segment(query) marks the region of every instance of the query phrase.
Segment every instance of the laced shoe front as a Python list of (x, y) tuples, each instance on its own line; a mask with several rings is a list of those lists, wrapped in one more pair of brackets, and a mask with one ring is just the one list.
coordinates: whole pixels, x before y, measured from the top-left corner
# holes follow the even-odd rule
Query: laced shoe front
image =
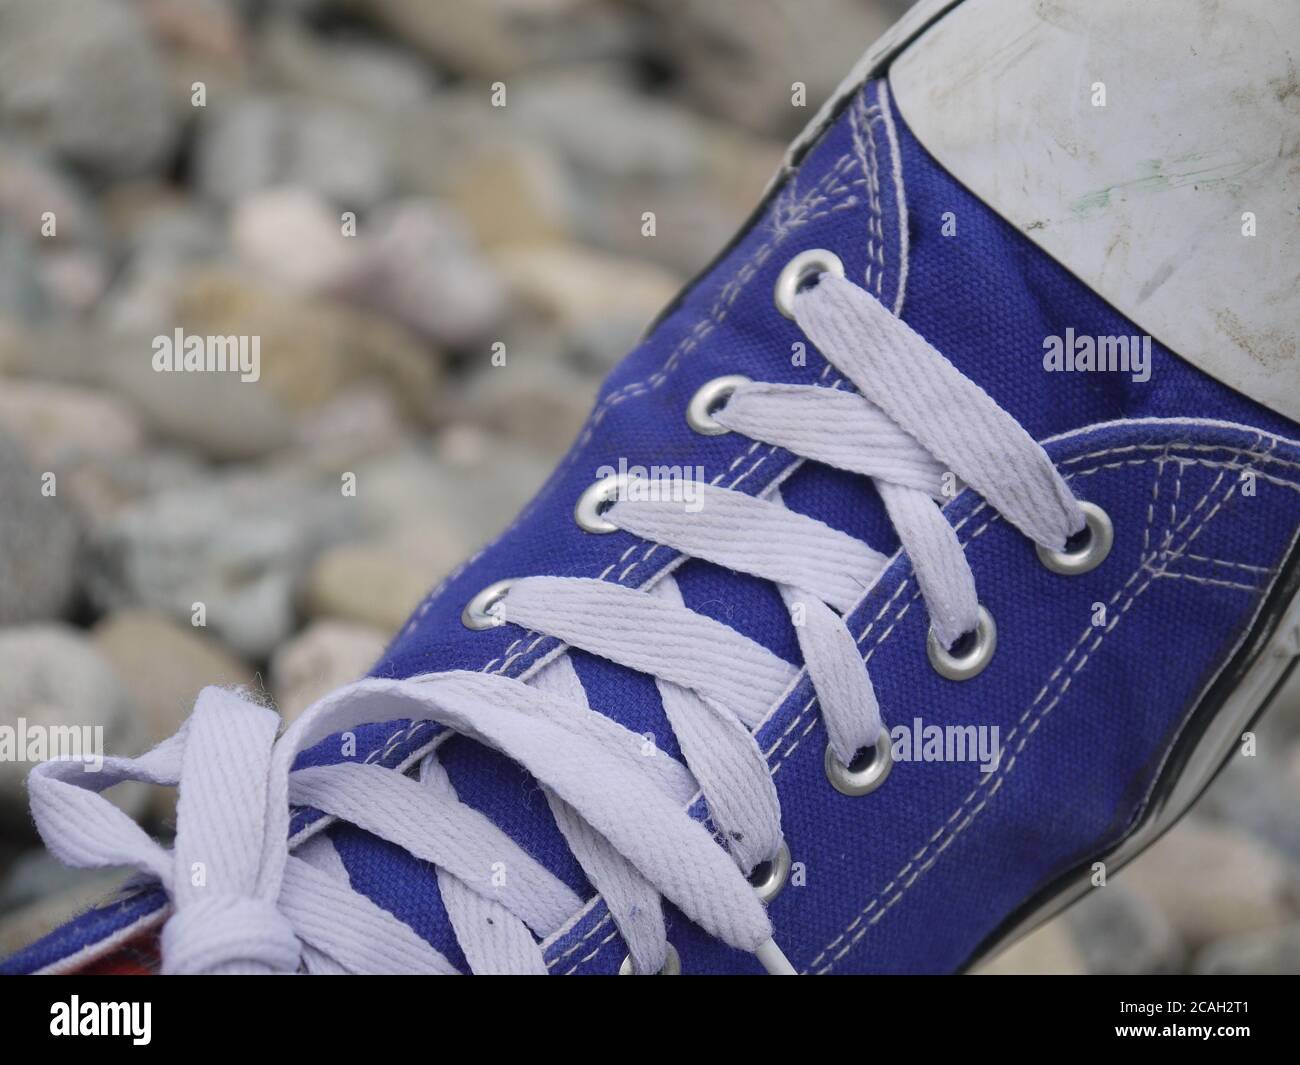
[[(760, 215), (612, 375), (573, 450), (511, 530), (431, 593), (370, 676), (323, 698), (278, 737), (278, 716), (238, 692), (207, 688), (179, 734), (138, 759), (107, 759), (97, 775), (66, 761), (41, 765), (30, 778), (33, 817), (50, 850), (77, 867), (133, 866), (144, 876), (113, 917), (57, 933), (18, 964), (49, 971), (88, 946), (158, 929), (163, 972), (451, 973), (952, 971), (971, 964), (1043, 907), (1069, 901), (1061, 880), (1099, 856), (1126, 855), (1209, 769), (1186, 756), (1258, 712), (1269, 676), (1279, 633), (1294, 618), (1300, 455), (1293, 423), (1154, 343), (1149, 379), (1044, 373), (1043, 338), (1074, 322), (1101, 336), (1139, 330), (970, 193), (915, 140), (882, 78), (855, 85), (776, 185)], [(180, 787), (175, 846), (163, 848), (101, 794), (130, 779)], [(945, 211), (960, 219), (958, 240), (940, 234)]]

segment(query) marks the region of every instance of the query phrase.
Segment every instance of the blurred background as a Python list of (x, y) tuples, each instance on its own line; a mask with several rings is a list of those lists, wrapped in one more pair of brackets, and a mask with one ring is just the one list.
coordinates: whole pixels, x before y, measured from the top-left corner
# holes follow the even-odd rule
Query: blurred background
[[(896, 0), (0, 0), (0, 723), (103, 725), (107, 751), (135, 754), (176, 731), (204, 683), (250, 684), (290, 718), (327, 690), (364, 674), (427, 588), (506, 525), (581, 426), (599, 381), (673, 295), (727, 241), (758, 199), (783, 150), (860, 54), (908, 5)], [(1300, 694), (1294, 686), (1261, 730), (1256, 758), (1237, 758), (1193, 816), (1111, 885), (991, 964), (991, 972), (1300, 971)], [(0, 762), (0, 956), (113, 891), (121, 877), (68, 872), (41, 851), (26, 811), (23, 762)], [(257, 385), (223, 374), (153, 373), (151, 340), (181, 326), (188, 335), (260, 335), (264, 357)], [(137, 788), (117, 800), (164, 837), (175, 813), (169, 796)], [(791, 106), (791, 83), (807, 84), (807, 108)], [(357, 475), (357, 496), (342, 496), (341, 470)], [(641, 235), (644, 210), (657, 214), (656, 238)], [(505, 345), (506, 367), (492, 366), (493, 345)]]

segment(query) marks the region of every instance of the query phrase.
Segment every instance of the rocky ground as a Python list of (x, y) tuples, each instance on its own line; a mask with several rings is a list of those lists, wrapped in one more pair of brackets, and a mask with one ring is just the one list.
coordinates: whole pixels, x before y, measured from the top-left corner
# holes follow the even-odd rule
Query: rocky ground
[[(429, 585), (506, 524), (580, 426), (599, 380), (691, 273), (702, 267), (742, 221), (810, 110), (790, 107), (790, 83), (804, 80), (814, 109), (865, 46), (906, 4), (893, 0), (1, 0), (0, 38), (0, 719), (103, 725), (110, 751), (140, 751), (175, 731), (204, 683), (251, 684), (291, 718), (321, 693), (364, 672)], [(1294, 688), (1261, 732), (1257, 758), (1237, 758), (1192, 818), (1108, 887), (989, 966), (991, 972), (1223, 972), (1300, 969), (1300, 693)], [(70, 873), (42, 854), (25, 812), (22, 763), (0, 762), (0, 953), (7, 953), (114, 888), (114, 876)], [(196, 335), (258, 335), (277, 355), (256, 387), (222, 375), (153, 373), (150, 340), (179, 326)], [(173, 813), (167, 797), (137, 788), (118, 801), (162, 833)], [(338, 471), (353, 472), (365, 491), (343, 496)], [(645, 209), (658, 215), (653, 240), (640, 231)], [(491, 106), (493, 83), (505, 83), (506, 107)], [(508, 353), (505, 368), (490, 361), (496, 343)], [(34, 490), (53, 471), (54, 493)]]

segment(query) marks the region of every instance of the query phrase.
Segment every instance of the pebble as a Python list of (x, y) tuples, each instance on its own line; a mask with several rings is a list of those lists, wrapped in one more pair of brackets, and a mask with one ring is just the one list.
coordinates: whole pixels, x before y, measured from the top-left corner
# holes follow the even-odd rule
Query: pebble
[(37, 143), (69, 161), (106, 177), (120, 177), (160, 171), (170, 159), (179, 133), (179, 114), (170, 95), (165, 67), (135, 4), (114, 0), (12, 0), (0, 7), (0, 108), (7, 123), (25, 130)]
[(565, 242), (572, 232), (572, 219), (581, 207), (570, 194), (567, 172), (551, 151), (540, 144), (522, 137), (476, 145), (462, 153), (453, 177), (448, 179), (451, 201), (472, 228), (478, 241), (486, 247), (524, 246)]
[(1048, 922), (975, 969), (974, 975), (1080, 975), (1087, 972), (1086, 966), (1068, 931), (1060, 920)]
[(1261, 731), (1254, 756), (1234, 755), (1200, 801), (1198, 811), (1244, 829), (1295, 863), (1300, 864), (1300, 780), (1289, 777), (1286, 770), (1285, 750), (1265, 739)]
[(255, 273), (297, 292), (320, 292), (345, 271), (351, 257), (337, 216), (319, 194), (303, 187), (283, 186), (250, 192), (235, 203), (231, 216), (231, 237), (234, 249)]
[(129, 610), (108, 616), (95, 627), (92, 636), (96, 648), (114, 670), (140, 711), (149, 745), (154, 745), (173, 735), (192, 712), (198, 692), (207, 685), (249, 687), (256, 683), (253, 671), (200, 628), (182, 625), (164, 614), (149, 611)]
[[(103, 730), (89, 735), (93, 754), (131, 755), (140, 753), (146, 745), (137, 707), (108, 662), (85, 636), (64, 625), (44, 624), (0, 629), (0, 720), (15, 727), (21, 717), (28, 729), (67, 726)], [(0, 812), (8, 823), (24, 819), (27, 803), (25, 779), (33, 764), (24, 757), (20, 760), (0, 759)], [(133, 789), (122, 785), (108, 794), (117, 800)], [(145, 794), (140, 785), (130, 805), (137, 809)]]
[(1117, 880), (1102, 888), (1095, 888), (1066, 912), (1063, 918), (1089, 973), (1109, 975), (1159, 974), (1181, 972), (1185, 959), (1184, 949), (1168, 918), (1149, 900), (1129, 890)]
[(322, 620), (313, 622), (291, 640), (277, 649), (270, 663), (271, 683), (277, 706), (286, 723), (293, 721), (308, 707), (329, 692), (363, 677), (379, 659), (386, 647), (389, 635), (379, 628), (347, 621)]
[[(74, 595), (80, 534), (76, 520), (60, 491), (56, 471), (33, 468), (17, 442), (0, 431), (0, 565), (0, 626), (60, 618), (70, 605)], [(45, 484), (53, 484), (55, 495), (43, 494)], [(56, 476), (52, 482), (43, 477), (48, 472)]]
[(486, 366), (473, 375), (458, 398), (458, 414), (498, 435), (536, 446), (549, 454), (561, 454), (576, 437), (592, 407), (596, 388), (590, 376), (580, 374), (544, 352), (517, 350), (504, 366)]
[(382, 112), (366, 111), (333, 103), (288, 96), (253, 95), (217, 108), (208, 108), (201, 118), (194, 163), (198, 191), (218, 203), (229, 204), (252, 192), (279, 185), (304, 186), (333, 202), (341, 210), (363, 212), (376, 206), (394, 190), (395, 176), (391, 135), (383, 123)]
[(1147, 899), (1164, 913), (1183, 942), (1194, 950), (1214, 940), (1292, 923), (1300, 912), (1300, 894), (1295, 866), (1249, 836), (1224, 826), (1187, 818), (1116, 876), (1115, 882)]
[(371, 110), (386, 110), (429, 105), (436, 81), (427, 62), (399, 47), (364, 38), (324, 38), (307, 32), (300, 21), (286, 17), (273, 18), (261, 35), (261, 57), (271, 74), (285, 87), (314, 99), (326, 99)]
[(429, 574), (378, 547), (364, 544), (341, 545), (323, 553), (316, 561), (306, 583), (305, 602), (308, 613), (315, 618), (335, 618), (369, 625), (389, 635), (395, 634), (428, 591), (431, 583)]
[(153, 339), (144, 332), (121, 342), (110, 352), (102, 370), (113, 390), (132, 399), (152, 430), (217, 460), (244, 460), (267, 456), (289, 445), (295, 437), (294, 418), (320, 407), (352, 388), (374, 383), (389, 390), (407, 420), (419, 425), (430, 418), (441, 367), (434, 356), (402, 326), (356, 309), (294, 296), (221, 271), (198, 271), (177, 284), (174, 324), (159, 328), (158, 336), (171, 337), (177, 321), (188, 335), (258, 338), (259, 361), (248, 381), (241, 372), (158, 373), (153, 367)]
[(632, 46), (622, 20), (604, 6), (586, 3), (582, 0), (530, 0), (525, 5), (516, 0), (478, 0), (470, 5), (451, 0), (356, 0), (357, 11), (427, 55), (434, 62), (454, 73), (496, 79), (530, 66), (551, 61), (572, 61), (584, 55), (602, 55)]
[(634, 346), (654, 319), (671, 302), (682, 285), (679, 276), (649, 263), (569, 246), (551, 245), (503, 250), (494, 258), (515, 299), (528, 307), (567, 338), (577, 364), (591, 375), (608, 370)]
[[(856, 0), (801, 0), (796, 10), (783, 3), (754, 4), (752, 0), (715, 0), (702, 4), (683, 4), (673, 0), (647, 0), (648, 26), (679, 67), (680, 93), (698, 108), (742, 126), (787, 138), (804, 126), (862, 54), (905, 10), (908, 0), (893, 0), (864, 4)], [(806, 87), (806, 106), (791, 106), (792, 84), (801, 81)]]
[(1283, 928), (1245, 934), (1220, 940), (1204, 948), (1195, 958), (1191, 972), (1200, 975), (1300, 975), (1300, 922)]
[(505, 288), (493, 269), (479, 252), (469, 228), (453, 209), (428, 199), (411, 199), (388, 204), (367, 221), (358, 255), (336, 287), (340, 295), (403, 324), (436, 345), (453, 348), (465, 347), (485, 338), (506, 312)]
[(144, 434), (138, 418), (124, 401), (100, 391), (80, 387), (17, 380), (5, 382), (0, 392), (0, 427), (20, 442), (30, 460), (41, 468), (61, 471), (108, 456), (117, 457), (136, 454), (142, 446)]
[(108, 612), (139, 606), (161, 612), (184, 625), (191, 625), (197, 604), (203, 604), (206, 625), (234, 652), (252, 660), (264, 659), (295, 629), (295, 594), (315, 554), (329, 543), (345, 538), (357, 520), (355, 500), (342, 495), (341, 487), (306, 484), (293, 476), (244, 476), (163, 492), (128, 505), (110, 519), (93, 537), (86, 569), (86, 586), (96, 607)]

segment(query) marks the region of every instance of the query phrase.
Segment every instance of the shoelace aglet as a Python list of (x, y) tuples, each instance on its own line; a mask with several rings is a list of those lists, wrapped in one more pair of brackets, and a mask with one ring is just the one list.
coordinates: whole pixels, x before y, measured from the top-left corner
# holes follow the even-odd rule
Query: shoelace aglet
[(797, 975), (796, 970), (773, 939), (769, 939), (758, 947), (754, 953), (769, 975)]

